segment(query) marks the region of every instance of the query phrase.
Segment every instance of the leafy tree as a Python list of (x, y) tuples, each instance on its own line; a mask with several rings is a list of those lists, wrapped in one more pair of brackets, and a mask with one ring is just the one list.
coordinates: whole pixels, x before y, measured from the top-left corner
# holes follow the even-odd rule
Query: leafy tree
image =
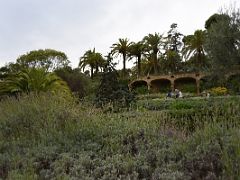
[(158, 60), (156, 65), (154, 61), (153, 55), (147, 55), (149, 56), (141, 60), (141, 65), (142, 73), (143, 75), (147, 75), (147, 76), (151, 74), (154, 74), (154, 70), (155, 68), (153, 67), (157, 66), (158, 74), (162, 69), (163, 68), (161, 63), (162, 62)]
[(200, 30), (196, 30), (194, 33), (194, 35), (190, 35), (186, 36), (183, 38), (184, 46), (183, 51), (182, 51), (185, 58), (187, 60), (193, 59), (195, 61), (195, 65), (198, 67), (198, 71), (199, 70), (206, 65), (206, 60), (205, 49), (204, 45), (206, 38), (206, 31)]
[(170, 26), (170, 31), (169, 29), (167, 37), (163, 38), (166, 40), (164, 44), (164, 48), (166, 51), (171, 50), (171, 51), (180, 52), (181, 49), (183, 44), (182, 41), (183, 34), (179, 33), (177, 29), (177, 25), (178, 24), (174, 23)]
[(116, 54), (118, 56), (120, 54), (122, 55), (123, 61), (123, 73), (125, 76), (126, 72), (126, 64), (127, 56), (129, 52), (129, 47), (130, 47), (132, 43), (130, 42), (129, 41), (127, 38), (123, 39), (125, 38), (120, 38), (119, 41), (111, 46), (112, 50), (112, 52), (111, 50), (112, 54)]
[(219, 22), (220, 21), (226, 21), (224, 20), (229, 21), (230, 19), (230, 17), (226, 14), (216, 14), (218, 13), (214, 14), (207, 19), (205, 23), (205, 27), (207, 30), (211, 28), (210, 27), (214, 24)]
[(90, 84), (90, 78), (83, 74), (79, 68), (73, 69), (70, 67), (66, 67), (56, 70), (55, 72), (58, 76), (66, 82), (71, 90), (77, 97), (82, 98), (88, 94), (88, 92)]
[(22, 69), (22, 68), (19, 64), (15, 63), (9, 63), (9, 64), (4, 66), (0, 68), (0, 80), (6, 78), (9, 74), (13, 74), (16, 73)]
[(146, 50), (148, 51), (149, 60), (153, 62), (154, 74), (157, 74), (159, 70), (158, 55), (160, 48), (160, 47), (162, 43), (162, 35), (161, 35), (157, 33), (153, 34), (149, 34), (143, 38), (143, 41), (146, 46)]
[(138, 58), (137, 59), (137, 69), (138, 75), (141, 75), (141, 59), (142, 55), (144, 55), (146, 50), (146, 46), (144, 45), (142, 41), (135, 43), (133, 43), (129, 48), (130, 56)]
[(181, 70), (181, 60), (180, 51), (182, 48), (183, 42), (182, 44), (182, 39), (183, 35), (177, 30), (177, 25), (178, 24), (174, 23), (170, 26), (170, 29), (167, 34), (167, 37), (165, 37), (164, 46), (165, 53), (164, 54), (164, 58), (161, 65), (165, 67), (165, 73), (167, 70), (167, 73), (175, 73)]
[(214, 71), (221, 75), (228, 72), (235, 65), (240, 65), (240, 11), (238, 10), (234, 10), (231, 14), (223, 13), (219, 16), (217, 17), (225, 17), (223, 18), (217, 18), (217, 21), (211, 24), (211, 25), (207, 30), (206, 49), (208, 54), (212, 61), (213, 65)]
[(129, 90), (127, 83), (124, 82), (119, 80), (119, 76), (116, 70), (112, 70), (111, 68), (109, 69), (103, 73), (99, 88), (96, 94), (96, 97), (95, 102), (97, 107), (101, 107), (102, 108), (106, 106), (109, 106), (109, 108), (117, 109), (120, 108), (129, 108), (130, 104), (134, 99), (134, 96)]
[(175, 73), (180, 71), (181, 67), (181, 59), (179, 54), (175, 51), (171, 50), (167, 50), (165, 54), (165, 57), (163, 61), (163, 65), (165, 68), (165, 73), (167, 70), (167, 73)]
[(25, 54), (20, 56), (17, 60), (17, 64), (25, 68), (44, 68), (49, 71), (53, 71), (56, 69), (68, 66), (70, 61), (67, 58), (66, 54), (62, 52), (51, 49), (41, 49), (37, 50), (34, 50), (29, 52)]
[(6, 78), (7, 76), (10, 72), (9, 68), (6, 66), (4, 66), (0, 68), (0, 80)]
[(39, 94), (37, 93), (44, 92), (64, 92), (68, 94), (70, 92), (68, 87), (66, 83), (62, 80), (54, 73), (47, 72), (46, 70), (42, 68), (38, 69), (34, 68), (27, 68), (29, 69), (22, 70), (16, 74), (12, 74), (7, 77), (2, 81), (0, 83), (0, 95), (14, 95), (24, 93), (28, 93), (26, 94), (33, 92)]
[(105, 62), (103, 69), (103, 72), (112, 71), (116, 70), (115, 67), (117, 64), (118, 63), (114, 63), (113, 60), (113, 56), (111, 52), (106, 55), (108, 56), (105, 56), (106, 60), (106, 64)]
[(102, 57), (101, 53), (95, 52), (95, 47), (93, 50), (89, 50), (85, 52), (83, 56), (80, 58), (79, 67), (81, 69), (84, 71), (85, 67), (89, 66), (90, 68), (91, 74), (91, 78), (93, 78), (94, 73), (94, 69), (95, 69), (95, 73), (96, 75), (99, 71), (99, 68), (103, 68), (106, 62), (104, 58)]

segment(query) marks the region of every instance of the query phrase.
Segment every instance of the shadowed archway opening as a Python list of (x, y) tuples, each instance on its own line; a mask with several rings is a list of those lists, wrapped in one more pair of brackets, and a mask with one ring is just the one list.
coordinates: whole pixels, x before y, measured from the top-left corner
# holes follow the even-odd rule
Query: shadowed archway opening
[(239, 94), (240, 96), (240, 74), (236, 74), (229, 76), (226, 81), (226, 86), (229, 92), (229, 93), (234, 94)]
[(148, 92), (148, 86), (146, 81), (140, 80), (138, 81), (136, 81), (131, 84), (131, 90), (136, 92), (138, 94), (144, 94)]
[(200, 79), (200, 92), (207, 91), (208, 91), (212, 88), (214, 87), (218, 87), (225, 86), (224, 84), (223, 86), (223, 82), (225, 81), (221, 80), (221, 78), (219, 76), (215, 75), (210, 75), (206, 76)]
[(195, 93), (197, 92), (197, 88), (196, 81), (194, 78), (188, 77), (183, 77), (185, 78), (180, 78), (175, 80), (174, 83), (174, 88), (177, 89), (181, 90), (182, 92)]
[(151, 91), (155, 93), (159, 92), (164, 93), (169, 92), (167, 91), (171, 90), (171, 84), (170, 80), (166, 79), (158, 79), (151, 81)]

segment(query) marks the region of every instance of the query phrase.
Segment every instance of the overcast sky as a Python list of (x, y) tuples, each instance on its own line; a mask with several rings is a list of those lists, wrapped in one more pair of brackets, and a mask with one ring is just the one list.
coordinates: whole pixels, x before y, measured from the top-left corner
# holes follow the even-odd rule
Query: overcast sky
[(87, 50), (94, 47), (105, 56), (110, 50), (110, 46), (118, 41), (119, 38), (128, 38), (132, 41), (140, 41), (146, 34), (157, 32), (161, 34), (168, 31), (171, 24), (178, 23), (178, 30), (185, 35), (191, 34), (197, 29), (204, 29), (205, 20), (214, 13), (218, 12), (221, 7), (228, 6), (234, 2), (239, 5), (240, 0), (140, 0), (0, 0), (0, 66), (4, 65), (8, 62), (14, 62), (18, 56), (32, 50), (49, 48), (65, 52), (71, 62), (72, 67), (76, 67), (79, 61), (79, 57)]

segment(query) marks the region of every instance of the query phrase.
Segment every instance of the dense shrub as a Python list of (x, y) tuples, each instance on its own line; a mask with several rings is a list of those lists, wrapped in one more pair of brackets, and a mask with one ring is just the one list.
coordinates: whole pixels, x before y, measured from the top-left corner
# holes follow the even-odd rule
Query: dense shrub
[(221, 77), (217, 76), (219, 75), (213, 74), (211, 76), (207, 76), (201, 79), (200, 84), (201, 91), (207, 90), (210, 89), (214, 87), (218, 87), (223, 85), (225, 80)]
[(238, 94), (239, 96), (240, 92), (240, 75), (238, 74), (236, 75), (230, 76), (227, 81), (226, 84), (226, 85), (229, 90), (231, 94)]
[(68, 85), (71, 90), (77, 97), (82, 98), (86, 96), (91, 94), (91, 82), (90, 77), (86, 76), (85, 74), (81, 73), (80, 69), (71, 69), (71, 67), (66, 67), (64, 68), (58, 69), (54, 72), (65, 81), (66, 81)]
[(25, 95), (18, 97), (18, 99), (14, 98), (8, 98), (4, 100), (0, 103), (0, 130), (0, 136), (6, 138), (18, 138), (23, 137), (30, 138), (37, 138), (45, 133), (48, 133), (54, 130), (59, 130), (63, 131), (67, 127), (68, 123), (73, 123), (75, 118), (75, 113), (73, 109), (74, 104), (71, 97), (68, 98), (55, 95), (48, 93), (49, 94), (35, 95), (37, 94)]
[(132, 101), (134, 101), (135, 97), (133, 93), (129, 91), (128, 85), (126, 81), (124, 80), (119, 80), (118, 76), (117, 71), (113, 70), (114, 71), (105, 72), (102, 77), (99, 88), (98, 89), (96, 95), (95, 103), (97, 107), (102, 107), (102, 108), (107, 106), (112, 109), (125, 108), (129, 108)]
[(197, 89), (196, 88), (196, 84), (192, 84), (188, 83), (190, 84), (182, 84), (181, 86), (181, 90), (184, 92), (192, 93), (196, 93)]
[(147, 94), (149, 91), (147, 87), (145, 86), (142, 86), (135, 88), (134, 91), (136, 94)]
[(215, 87), (211, 89), (210, 92), (212, 95), (218, 96), (222, 95), (226, 95), (228, 91), (226, 87)]

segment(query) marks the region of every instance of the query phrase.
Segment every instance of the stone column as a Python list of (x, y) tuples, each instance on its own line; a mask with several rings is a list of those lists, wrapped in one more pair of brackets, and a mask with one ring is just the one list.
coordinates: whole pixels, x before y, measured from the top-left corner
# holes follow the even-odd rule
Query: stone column
[(197, 95), (201, 94), (200, 93), (200, 79), (196, 79), (196, 83), (197, 91)]
[(174, 80), (171, 80), (171, 90), (174, 91)]
[(151, 89), (151, 82), (148, 81), (147, 84), (149, 92)]

